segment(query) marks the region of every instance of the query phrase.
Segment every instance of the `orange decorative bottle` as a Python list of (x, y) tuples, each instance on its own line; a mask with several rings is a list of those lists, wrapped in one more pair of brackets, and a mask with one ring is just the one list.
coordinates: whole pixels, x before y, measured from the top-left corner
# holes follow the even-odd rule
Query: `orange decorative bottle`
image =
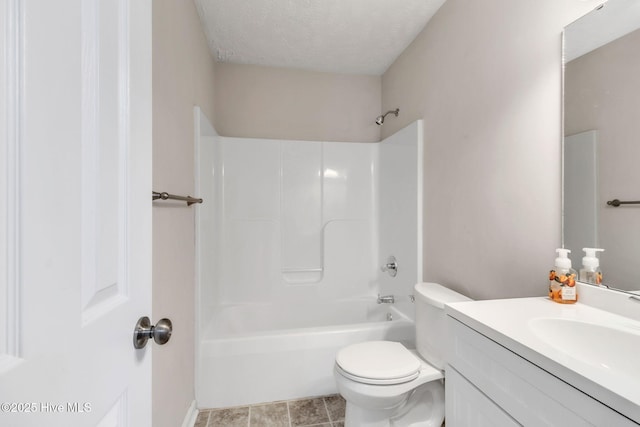
[(555, 261), (555, 268), (549, 272), (549, 298), (556, 302), (566, 304), (571, 304), (577, 302), (578, 298), (576, 284), (576, 271), (571, 268), (571, 260), (567, 257), (571, 250), (560, 248), (555, 251), (559, 254)]

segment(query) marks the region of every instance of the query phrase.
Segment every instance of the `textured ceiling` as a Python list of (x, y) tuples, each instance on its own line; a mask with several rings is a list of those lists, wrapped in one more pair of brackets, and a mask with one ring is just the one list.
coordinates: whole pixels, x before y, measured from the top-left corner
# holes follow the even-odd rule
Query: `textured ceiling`
[(195, 0), (213, 54), (217, 61), (305, 69), (328, 72), (377, 75), (381, 75), (413, 40), (445, 0)]

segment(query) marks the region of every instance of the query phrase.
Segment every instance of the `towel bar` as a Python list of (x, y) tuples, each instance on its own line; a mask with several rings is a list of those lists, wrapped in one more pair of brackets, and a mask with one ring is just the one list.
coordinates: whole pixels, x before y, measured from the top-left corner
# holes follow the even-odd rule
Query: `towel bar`
[(179, 196), (170, 194), (166, 192), (158, 192), (152, 191), (152, 200), (159, 200), (157, 199), (166, 200), (174, 200), (185, 201), (188, 207), (189, 206), (196, 203), (203, 203), (203, 198), (196, 198), (189, 196)]

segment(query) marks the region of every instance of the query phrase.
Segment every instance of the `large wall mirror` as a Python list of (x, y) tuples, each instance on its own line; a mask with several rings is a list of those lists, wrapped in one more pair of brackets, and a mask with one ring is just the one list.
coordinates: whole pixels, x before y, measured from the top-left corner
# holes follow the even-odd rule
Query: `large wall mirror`
[[(610, 0), (564, 29), (564, 94), (563, 239), (564, 246), (572, 251), (571, 256), (574, 268), (580, 270), (585, 247), (605, 249), (598, 255), (604, 276), (603, 285), (632, 292), (640, 289), (640, 0)], [(615, 200), (623, 202), (617, 206)]]

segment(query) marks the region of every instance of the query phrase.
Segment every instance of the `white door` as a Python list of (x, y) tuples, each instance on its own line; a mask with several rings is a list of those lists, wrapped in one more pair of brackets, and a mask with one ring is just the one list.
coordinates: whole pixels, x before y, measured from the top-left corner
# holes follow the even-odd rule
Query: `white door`
[(151, 315), (151, 0), (0, 0), (0, 227), (0, 426), (123, 426), (142, 427), (151, 425), (151, 346), (135, 351), (132, 341), (133, 327), (140, 316)]

